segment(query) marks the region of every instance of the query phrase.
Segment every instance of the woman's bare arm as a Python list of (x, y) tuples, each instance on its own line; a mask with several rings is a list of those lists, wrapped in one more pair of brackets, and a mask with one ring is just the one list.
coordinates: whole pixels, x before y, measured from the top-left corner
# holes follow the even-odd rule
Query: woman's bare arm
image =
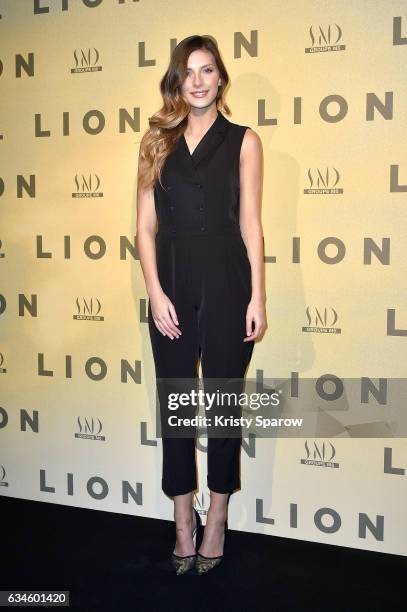
[[(155, 207), (154, 194), (153, 186), (143, 189), (138, 181), (137, 196), (137, 225), (136, 244), (145, 281), (146, 289), (149, 296), (152, 314), (156, 326), (163, 335), (168, 335), (172, 340), (174, 336), (178, 338), (181, 333), (180, 329), (177, 327), (178, 321), (174, 305), (162, 289), (158, 275), (155, 242), (157, 218)], [(142, 171), (142, 165), (144, 162), (139, 158), (138, 173)]]
[[(158, 278), (156, 258), (155, 241), (157, 218), (155, 207), (153, 186), (146, 189), (142, 188), (139, 183), (137, 190), (137, 230), (136, 241), (147, 292), (151, 299), (151, 294), (162, 289)], [(139, 155), (138, 173), (142, 172), (142, 162)]]
[(266, 300), (264, 277), (264, 254), (263, 233), (261, 219), (262, 148), (261, 141), (256, 132), (251, 129), (247, 129), (243, 139), (240, 158), (240, 225), (242, 234), (247, 250), (252, 272), (252, 298), (262, 301)]

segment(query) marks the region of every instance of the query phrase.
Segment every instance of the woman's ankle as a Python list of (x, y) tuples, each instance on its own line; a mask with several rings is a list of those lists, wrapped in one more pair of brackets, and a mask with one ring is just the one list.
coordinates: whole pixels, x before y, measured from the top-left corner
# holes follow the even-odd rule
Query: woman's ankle
[(222, 523), (226, 521), (227, 517), (227, 507), (222, 508), (221, 506), (220, 508), (216, 507), (212, 508), (210, 507), (208, 511), (207, 520), (210, 520), (210, 522)]
[(174, 520), (178, 528), (179, 527), (183, 527), (190, 528), (193, 524), (193, 513), (192, 509), (190, 514), (187, 514), (183, 512), (179, 513), (181, 512), (174, 513)]

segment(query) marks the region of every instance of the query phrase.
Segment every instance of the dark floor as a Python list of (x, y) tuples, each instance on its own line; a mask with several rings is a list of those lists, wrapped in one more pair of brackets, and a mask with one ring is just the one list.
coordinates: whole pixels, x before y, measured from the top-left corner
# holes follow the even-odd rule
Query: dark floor
[(89, 611), (182, 611), (191, 612), (219, 610), (223, 612), (320, 611), (405, 611), (407, 607), (405, 588), (407, 561), (405, 557), (229, 530), (225, 559), (219, 567), (200, 577), (193, 573), (180, 576), (174, 575), (168, 560), (174, 544), (174, 526), (172, 522), (17, 499), (0, 496), (1, 524), (1, 553), (0, 590), (70, 590), (70, 609)]

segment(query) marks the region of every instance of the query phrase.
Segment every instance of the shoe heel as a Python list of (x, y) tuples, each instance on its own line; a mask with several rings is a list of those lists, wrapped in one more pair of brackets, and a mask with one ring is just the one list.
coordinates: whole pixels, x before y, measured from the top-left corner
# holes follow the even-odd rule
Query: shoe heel
[(198, 532), (201, 530), (202, 524), (201, 518), (195, 507), (193, 509), (195, 514), (196, 520), (196, 526), (193, 533), (193, 538), (194, 546), (196, 547)]

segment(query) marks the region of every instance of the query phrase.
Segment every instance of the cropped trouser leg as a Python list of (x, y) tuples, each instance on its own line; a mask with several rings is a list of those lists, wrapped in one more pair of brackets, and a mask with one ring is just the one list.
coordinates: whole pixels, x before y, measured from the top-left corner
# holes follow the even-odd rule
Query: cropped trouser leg
[[(236, 394), (237, 398), (244, 388), (243, 380), (253, 351), (254, 341), (244, 342), (246, 326), (246, 313), (250, 295), (238, 288), (238, 300), (234, 299), (235, 291), (230, 294), (233, 305), (228, 299), (207, 301), (204, 309), (201, 362), (205, 391), (216, 393), (217, 389)], [(232, 437), (230, 429), (226, 429), (225, 438), (222, 434), (222, 428), (213, 427), (214, 435), (208, 432), (207, 451), (207, 486), (212, 491), (220, 493), (230, 493), (241, 487), (240, 465), (241, 447), (241, 428), (234, 427)], [(223, 406), (216, 409), (221, 415), (241, 417), (241, 405), (224, 402)]]
[(195, 437), (196, 428), (191, 428), (191, 437), (166, 436), (168, 416), (194, 416), (186, 411), (178, 410), (171, 413), (167, 408), (169, 392), (176, 388), (178, 392), (188, 392), (194, 386), (192, 381), (197, 381), (198, 335), (196, 313), (188, 301), (177, 300), (176, 309), (182, 335), (172, 340), (167, 336), (163, 336), (156, 327), (152, 316), (150, 302), (148, 309), (148, 321), (156, 372), (159, 401), (159, 413), (157, 417), (161, 420), (162, 442), (162, 489), (169, 496), (181, 495), (197, 489)]

